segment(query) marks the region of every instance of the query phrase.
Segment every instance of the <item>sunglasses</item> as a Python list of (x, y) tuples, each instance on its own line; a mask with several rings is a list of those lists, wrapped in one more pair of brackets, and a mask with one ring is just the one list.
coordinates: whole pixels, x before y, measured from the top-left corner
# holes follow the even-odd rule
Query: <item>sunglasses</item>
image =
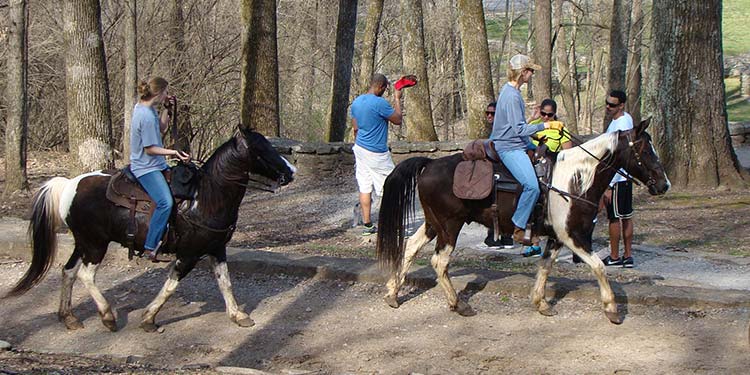
[(555, 113), (549, 113), (542, 111), (540, 111), (540, 115), (546, 117), (554, 117), (555, 115)]
[(607, 107), (614, 108), (620, 105), (619, 103), (611, 103), (607, 101), (605, 101)]
[(494, 116), (495, 114), (495, 112), (493, 111), (485, 111), (485, 114), (489, 116), (490, 115)]

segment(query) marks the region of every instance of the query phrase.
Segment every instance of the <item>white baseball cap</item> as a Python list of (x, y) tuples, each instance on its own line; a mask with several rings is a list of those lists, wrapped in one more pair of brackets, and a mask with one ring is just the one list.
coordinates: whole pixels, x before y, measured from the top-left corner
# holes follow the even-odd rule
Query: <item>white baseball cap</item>
[(527, 55), (517, 54), (510, 59), (510, 68), (514, 70), (531, 69), (536, 70), (540, 70), (543, 68), (539, 65), (534, 63)]

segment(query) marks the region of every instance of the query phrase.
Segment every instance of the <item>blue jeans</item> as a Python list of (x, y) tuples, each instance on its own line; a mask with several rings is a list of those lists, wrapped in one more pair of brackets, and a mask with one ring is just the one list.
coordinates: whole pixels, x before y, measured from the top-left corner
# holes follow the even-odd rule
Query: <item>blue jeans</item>
[(144, 248), (147, 250), (155, 250), (166, 229), (173, 205), (173, 200), (171, 191), (161, 171), (154, 171), (137, 178), (156, 205), (155, 209), (150, 221), (145, 243)]
[(540, 190), (534, 169), (528, 156), (524, 150), (513, 150), (499, 153), (501, 160), (511, 173), (518, 181), (522, 185), (523, 189), (520, 195), (514, 215), (512, 216), (512, 220), (517, 228), (525, 229), (529, 218), (540, 194)]

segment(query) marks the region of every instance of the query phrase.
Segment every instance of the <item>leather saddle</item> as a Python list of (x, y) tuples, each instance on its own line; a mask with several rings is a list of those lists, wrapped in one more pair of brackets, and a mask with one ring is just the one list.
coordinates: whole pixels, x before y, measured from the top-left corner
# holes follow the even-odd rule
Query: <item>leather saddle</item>
[(517, 193), (521, 191), (521, 186), (501, 161), (495, 149), (492, 141), (485, 139), (471, 141), (463, 150), (463, 161), (458, 164), (454, 173), (453, 190), (454, 194), (461, 199), (479, 200), (487, 198), (493, 190), (497, 190)]
[[(126, 235), (126, 246), (129, 250), (128, 256), (130, 260), (136, 252), (135, 238), (138, 230), (138, 224), (135, 216), (137, 211), (146, 215), (146, 220), (148, 223), (155, 209), (156, 205), (132, 172), (129, 165), (114, 172), (108, 184), (106, 192), (106, 198), (116, 205), (128, 209), (130, 213), (129, 216)], [(162, 171), (169, 184), (170, 181), (170, 170)], [(171, 230), (167, 230), (164, 235), (165, 240)], [(170, 216), (170, 225), (173, 221), (174, 215)]]

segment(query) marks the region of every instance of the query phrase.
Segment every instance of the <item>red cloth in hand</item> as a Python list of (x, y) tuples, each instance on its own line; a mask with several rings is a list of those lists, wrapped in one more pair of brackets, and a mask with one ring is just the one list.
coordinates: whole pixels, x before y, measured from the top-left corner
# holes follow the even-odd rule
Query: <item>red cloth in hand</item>
[(396, 90), (400, 90), (407, 87), (415, 86), (417, 83), (417, 79), (415, 75), (407, 75), (402, 77), (397, 81), (395, 82), (394, 86)]

